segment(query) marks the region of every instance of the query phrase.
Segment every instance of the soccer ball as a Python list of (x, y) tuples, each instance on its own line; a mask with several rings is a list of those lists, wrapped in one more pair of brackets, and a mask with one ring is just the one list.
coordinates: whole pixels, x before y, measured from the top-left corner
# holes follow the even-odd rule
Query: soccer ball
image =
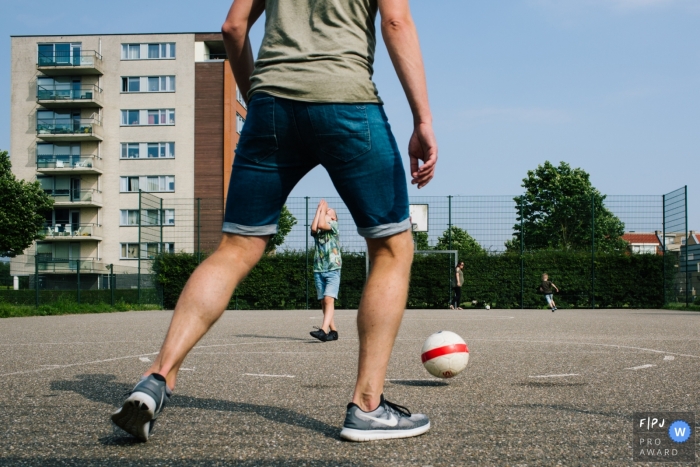
[(486, 310), (490, 310), (490, 305), (486, 305), (485, 308)]
[(439, 378), (450, 378), (455, 376), (464, 370), (467, 365), (469, 357), (469, 350), (464, 340), (458, 334), (448, 331), (440, 331), (433, 334), (427, 338), (423, 345), (421, 353), (421, 358), (425, 367), (430, 374)]

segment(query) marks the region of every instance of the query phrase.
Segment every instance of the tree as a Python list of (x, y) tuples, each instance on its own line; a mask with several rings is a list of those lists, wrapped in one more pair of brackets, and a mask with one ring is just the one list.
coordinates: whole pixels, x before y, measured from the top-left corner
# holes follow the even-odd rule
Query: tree
[(429, 244), (429, 238), (427, 232), (412, 232), (416, 251), (417, 250), (430, 250), (431, 248)]
[[(528, 171), (522, 185), (526, 190), (524, 195), (515, 198), (517, 215), (517, 222), (514, 226), (514, 238), (506, 243), (506, 247), (509, 251), (520, 252), (521, 226), (522, 221), (524, 248), (528, 250), (548, 249), (569, 250), (590, 250), (593, 230), (595, 234), (595, 247), (598, 252), (624, 252), (628, 244), (621, 238), (624, 233), (624, 223), (604, 206), (605, 196), (592, 186), (589, 174), (580, 168), (572, 169), (569, 164), (563, 162), (557, 167), (547, 161), (535, 170)], [(593, 217), (595, 222), (592, 230)]]
[(277, 247), (283, 244), (285, 237), (289, 234), (293, 227), (293, 226), (297, 224), (297, 220), (291, 213), (285, 205), (282, 208), (278, 225), (278, 232), (271, 236), (266, 247), (265, 252), (269, 254), (275, 251)]
[(27, 182), (23, 180), (17, 180), (11, 170), (11, 163), (7, 151), (0, 151), (0, 256), (14, 256), (20, 254), (36, 240), (40, 240), (44, 238), (42, 231), (45, 221), (45, 214), (51, 211), (53, 204), (53, 200), (42, 189), (39, 182)]
[[(440, 250), (448, 250), (450, 249), (459, 251), (460, 256), (464, 255), (473, 254), (485, 253), (485, 251), (481, 245), (463, 229), (453, 225), (448, 229), (444, 231), (442, 235), (438, 239), (435, 249)], [(450, 228), (451, 230), (451, 237), (450, 234)]]

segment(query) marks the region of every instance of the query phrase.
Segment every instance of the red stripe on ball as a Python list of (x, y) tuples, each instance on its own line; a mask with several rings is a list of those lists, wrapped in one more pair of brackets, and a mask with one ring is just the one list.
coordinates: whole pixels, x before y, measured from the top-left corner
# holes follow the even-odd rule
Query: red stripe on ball
[(450, 345), (432, 349), (422, 354), (421, 357), (423, 364), (427, 361), (444, 355), (456, 353), (467, 353), (469, 352), (468, 348), (466, 344), (454, 344)]

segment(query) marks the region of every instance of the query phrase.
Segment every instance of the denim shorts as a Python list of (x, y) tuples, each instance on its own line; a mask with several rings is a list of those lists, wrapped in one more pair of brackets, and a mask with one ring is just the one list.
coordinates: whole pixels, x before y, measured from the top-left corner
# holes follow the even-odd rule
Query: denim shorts
[(330, 296), (337, 300), (340, 284), (341, 269), (337, 269), (329, 272), (314, 272), (314, 279), (317, 291), (317, 296), (318, 300), (322, 300), (326, 296)]
[(256, 92), (249, 101), (247, 118), (237, 147), (229, 185), (223, 231), (243, 235), (271, 235), (276, 233), (281, 210), (290, 192), (303, 176), (320, 164), (326, 169), (335, 187), (351, 213), (359, 234), (368, 238), (386, 237), (410, 229), (407, 184), (402, 159), (382, 105), (378, 104), (312, 103), (291, 100)]
[(547, 303), (548, 305), (553, 299), (553, 294), (545, 294), (544, 296)]

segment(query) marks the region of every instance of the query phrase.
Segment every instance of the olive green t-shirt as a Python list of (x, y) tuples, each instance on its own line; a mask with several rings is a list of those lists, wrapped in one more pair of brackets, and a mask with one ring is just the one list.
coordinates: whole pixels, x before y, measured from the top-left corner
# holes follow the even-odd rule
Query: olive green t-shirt
[(377, 12), (377, 0), (265, 0), (265, 32), (252, 75), (250, 95), (260, 92), (295, 100), (311, 102), (368, 103), (381, 103), (376, 87), (372, 80), (376, 41), (375, 20)]

